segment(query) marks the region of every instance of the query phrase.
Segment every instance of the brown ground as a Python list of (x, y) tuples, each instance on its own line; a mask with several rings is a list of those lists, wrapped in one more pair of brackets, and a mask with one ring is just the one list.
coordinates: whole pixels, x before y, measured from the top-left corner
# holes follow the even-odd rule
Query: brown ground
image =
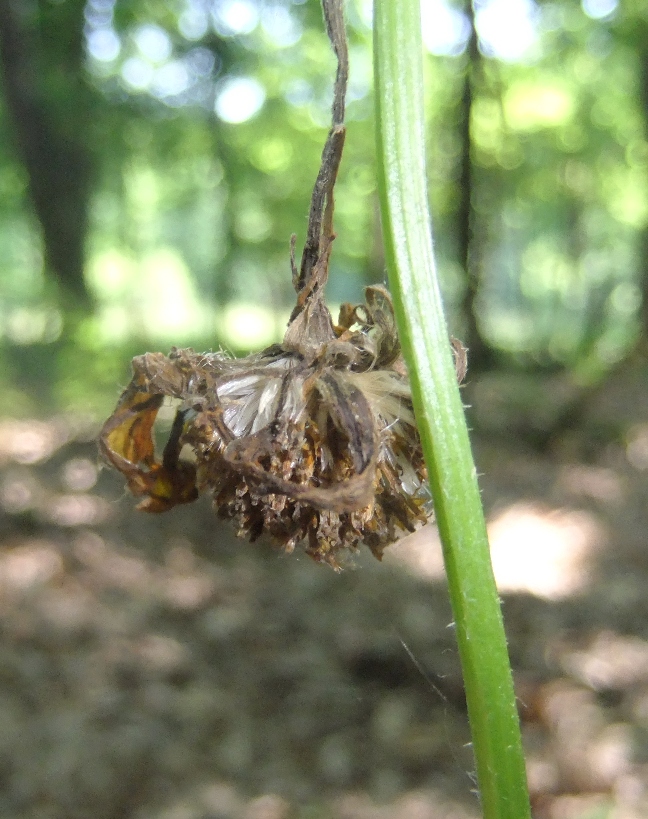
[[(95, 426), (68, 418), (37, 422), (0, 421), (0, 818), (5, 819), (288, 819), (292, 817), (346, 819), (466, 819), (479, 816), (460, 673), (438, 548), (430, 539), (394, 547), (382, 565), (362, 554), (357, 569), (338, 575), (302, 556), (283, 557), (264, 545), (240, 543), (219, 525), (205, 500), (159, 517), (136, 513), (116, 474), (96, 470)], [(545, 456), (511, 444), (511, 437), (475, 445), (492, 528), (494, 559), (504, 594), (504, 610), (519, 695), (536, 819), (637, 819), (648, 816), (648, 438), (648, 391), (626, 388), (598, 398), (588, 428), (614, 442), (585, 448), (575, 440)]]

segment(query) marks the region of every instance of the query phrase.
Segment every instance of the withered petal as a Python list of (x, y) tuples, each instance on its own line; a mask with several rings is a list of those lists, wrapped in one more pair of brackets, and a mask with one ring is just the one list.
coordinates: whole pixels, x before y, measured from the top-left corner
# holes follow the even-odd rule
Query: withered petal
[(137, 507), (145, 511), (164, 511), (176, 505), (193, 501), (197, 496), (195, 469), (192, 464), (180, 462), (181, 437), (184, 415), (178, 412), (161, 464), (156, 460), (153, 433), (154, 423), (165, 396), (181, 397), (183, 378), (175, 363), (161, 354), (148, 354), (133, 359), (134, 377), (122, 395), (114, 413), (104, 424), (99, 437), (100, 450), (104, 457), (126, 477), (131, 492), (137, 497), (146, 497)]

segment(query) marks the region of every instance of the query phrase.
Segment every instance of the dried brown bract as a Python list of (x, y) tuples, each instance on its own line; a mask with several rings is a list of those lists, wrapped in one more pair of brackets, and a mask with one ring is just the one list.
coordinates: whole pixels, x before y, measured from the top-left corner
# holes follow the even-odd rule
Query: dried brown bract
[[(100, 447), (105, 458), (125, 475), (132, 493), (143, 498), (138, 508), (156, 513), (193, 500), (202, 492), (211, 492), (218, 515), (234, 521), (238, 534), (255, 540), (265, 531), (288, 552), (303, 541), (309, 555), (338, 569), (344, 562), (344, 554), (364, 542), (379, 559), (386, 546), (427, 521), (431, 512), (425, 468), (389, 293), (381, 286), (367, 287), (364, 305), (343, 305), (337, 326), (323, 300), (332, 243), (333, 191), (344, 140), (343, 118), (347, 68), (346, 44), (339, 0), (324, 0), (325, 21), (338, 58), (333, 118), (311, 204), (308, 233), (299, 271), (291, 255), (297, 302), (282, 343), (239, 360), (220, 353), (198, 354), (191, 350), (172, 350), (169, 356), (151, 352), (133, 359), (133, 378), (100, 434)], [(165, 397), (180, 401), (170, 435), (160, 459), (155, 455), (153, 425)], [(459, 379), (465, 371), (465, 351), (458, 342), (453, 346)], [(184, 447), (194, 453), (191, 462), (180, 457)]]

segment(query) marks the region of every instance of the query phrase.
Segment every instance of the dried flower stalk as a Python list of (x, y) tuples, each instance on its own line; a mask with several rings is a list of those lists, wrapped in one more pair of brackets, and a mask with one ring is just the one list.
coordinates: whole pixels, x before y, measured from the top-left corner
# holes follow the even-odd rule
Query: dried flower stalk
[[(254, 540), (266, 531), (288, 553), (302, 542), (310, 556), (339, 570), (347, 553), (364, 542), (378, 559), (387, 545), (428, 521), (431, 513), (427, 477), (389, 292), (381, 286), (367, 287), (364, 305), (342, 305), (337, 326), (323, 300), (333, 239), (333, 191), (344, 145), (344, 109), (348, 71), (348, 58), (341, 0), (322, 0), (326, 27), (338, 60), (332, 122), (312, 196), (307, 235), (299, 270), (294, 261), (294, 236), (291, 245), (291, 263), (297, 298), (282, 344), (238, 360), (221, 353), (198, 354), (190, 349), (145, 354), (133, 359), (133, 377), (100, 435), (100, 447), (105, 459), (123, 473), (133, 494), (143, 498), (138, 508), (157, 513), (194, 500), (200, 492), (211, 492), (218, 515), (234, 521), (238, 534)], [(152, 428), (165, 397), (181, 402), (161, 458), (156, 457)], [(462, 380), (467, 362), (463, 345), (453, 341), (458, 378)], [(179, 457), (186, 446), (194, 453), (192, 462)]]

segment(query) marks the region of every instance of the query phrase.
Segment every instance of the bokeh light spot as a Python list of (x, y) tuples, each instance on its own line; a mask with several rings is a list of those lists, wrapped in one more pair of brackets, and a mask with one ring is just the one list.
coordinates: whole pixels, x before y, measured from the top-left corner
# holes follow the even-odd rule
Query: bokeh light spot
[(215, 110), (219, 118), (225, 122), (237, 124), (247, 121), (260, 111), (265, 101), (266, 96), (265, 89), (256, 79), (249, 77), (240, 77), (226, 79), (221, 85), (216, 98)]
[(91, 57), (101, 62), (110, 62), (116, 59), (120, 53), (121, 47), (120, 41), (116, 32), (111, 28), (101, 28), (90, 32), (87, 39), (87, 45), (88, 51)]

